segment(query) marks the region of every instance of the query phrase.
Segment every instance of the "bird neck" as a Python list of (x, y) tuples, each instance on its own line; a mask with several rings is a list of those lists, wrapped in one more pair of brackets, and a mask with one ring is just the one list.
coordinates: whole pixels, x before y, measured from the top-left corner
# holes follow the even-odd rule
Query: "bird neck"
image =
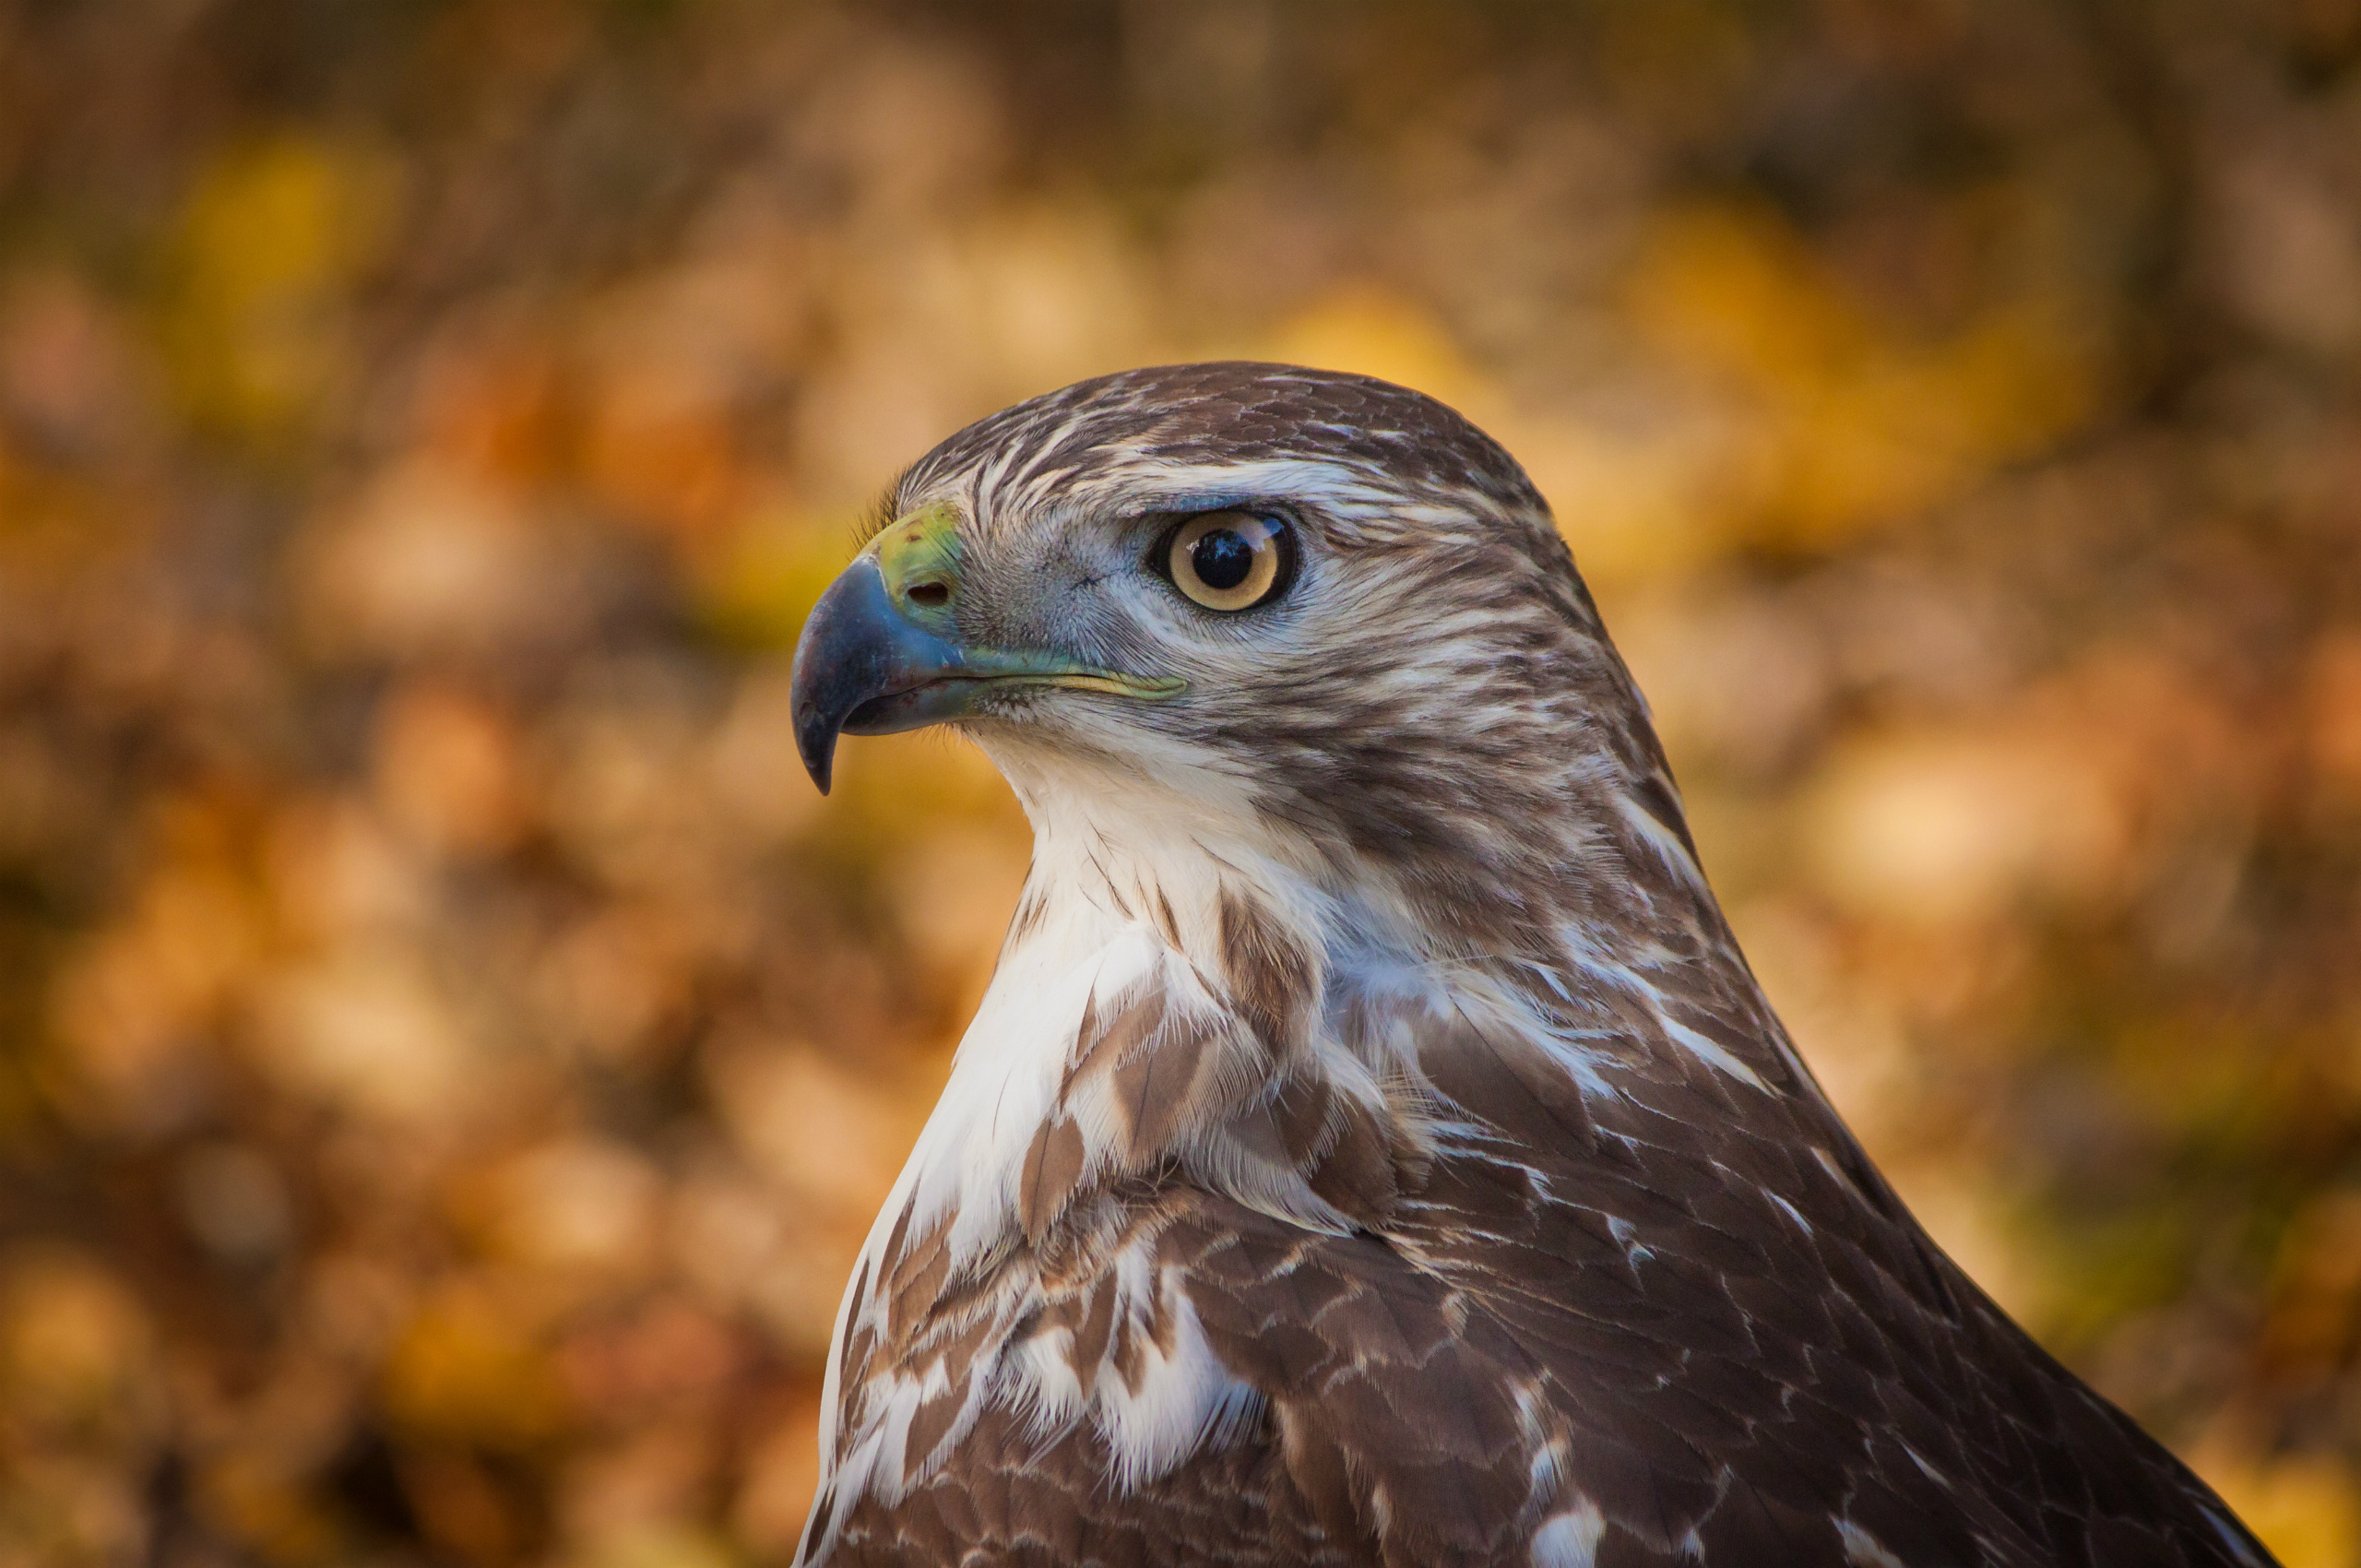
[(995, 973), (889, 1211), (922, 1227), (946, 1223), (951, 1260), (1035, 1248), (1125, 1182), (1173, 1171), (1255, 1209), (1320, 1229), (1375, 1229), (1430, 1158), (1438, 1053), (1492, 1052), (1518, 1040), (1613, 1114), (1619, 1076), (1675, 1071), (1784, 1094), (1802, 1075), (1701, 881), (1609, 875), (1590, 834), (1591, 860), (1556, 873), (1582, 885), (1526, 900), (1533, 919), (1477, 935), (1452, 929), (1416, 886), (1366, 865), (1350, 876), (1216, 790), (1165, 790), (1147, 781), (1037, 779), (1003, 763), (1036, 827), (1035, 858)]
[[(1324, 978), (1321, 894), (1300, 873), (1240, 841), (1218, 840), (1161, 813), (1124, 814), (1121, 826), (1087, 808), (1037, 814), (1034, 859), (991, 984), (958, 1048), (944, 1091), (919, 1140), (888, 1213), (906, 1208), (919, 1229), (947, 1216), (954, 1260), (993, 1251), (1014, 1236), (1037, 1244), (1081, 1197), (1162, 1165), (1202, 1158), (1217, 1128), (1291, 1071), (1310, 1073)], [(1317, 1202), (1283, 1206), (1323, 1224), (1336, 1222)]]

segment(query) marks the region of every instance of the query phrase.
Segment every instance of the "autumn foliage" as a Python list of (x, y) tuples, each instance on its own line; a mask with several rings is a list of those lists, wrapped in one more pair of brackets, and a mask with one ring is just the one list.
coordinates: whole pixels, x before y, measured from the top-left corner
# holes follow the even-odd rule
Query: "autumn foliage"
[(1027, 853), (1022, 821), (977, 754), (937, 737), (848, 742), (828, 802), (801, 778), (787, 724), (786, 662), (800, 619), (896, 469), (971, 417), (1086, 374), (1166, 360), (1248, 354), (1377, 372), (1456, 402), (1530, 466), (1656, 710), (1712, 872), (1760, 973), (1831, 1092), (1940, 1239), (2055, 1349), (2193, 1458), (2296, 1568), (2361, 1563), (2361, 5), (2353, 0), (1905, 0), (792, 4), (731, 0), (0, 0), (0, 1564), (705, 1567), (784, 1560), (811, 1496), (820, 1363), (844, 1275), (984, 981)]

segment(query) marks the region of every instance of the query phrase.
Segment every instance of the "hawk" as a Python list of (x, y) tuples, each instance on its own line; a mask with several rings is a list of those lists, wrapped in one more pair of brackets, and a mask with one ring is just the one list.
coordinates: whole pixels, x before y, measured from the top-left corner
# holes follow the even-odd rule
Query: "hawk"
[(848, 1286), (825, 1378), (822, 1479), (798, 1561), (806, 1564), (1643, 1565), (2243, 1565), (2272, 1560), (2201, 1481), (2024, 1335), (1930, 1241), (1846, 1131), (1765, 1001), (1709, 888), (1647, 713), (1540, 494), (1501, 446), (1434, 399), (1360, 375), (1237, 362), (1147, 369), (1091, 380), (1008, 409), (947, 439), (898, 481), (884, 526), (820, 600), (801, 636), (791, 690), (800, 753), (825, 791), (836, 737), (950, 723), (984, 748), (1030, 817), (1035, 854), (989, 990)]

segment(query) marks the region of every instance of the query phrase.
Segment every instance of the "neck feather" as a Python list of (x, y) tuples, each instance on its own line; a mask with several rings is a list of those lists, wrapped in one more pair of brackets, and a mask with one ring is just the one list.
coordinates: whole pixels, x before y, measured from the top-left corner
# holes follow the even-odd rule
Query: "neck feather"
[(1455, 923), (1450, 902), (1482, 897), (1497, 909), (1507, 877), (1496, 867), (1412, 882), (1361, 856), (1346, 860), (1262, 815), (1245, 789), (1200, 778), (1186, 793), (1118, 776), (1055, 777), (1032, 758), (996, 754), (1035, 825), (1036, 855), (994, 978), (886, 1214), (921, 1229), (943, 1222), (953, 1265), (1012, 1245), (1039, 1249), (1083, 1196), (1166, 1169), (1256, 1209), (1323, 1229), (1372, 1227), (1419, 1175), (1430, 1149), (1440, 1051), (1518, 1047), (1611, 1111), (1622, 1076), (1695, 1073), (1778, 1093), (1808, 1081), (1739, 956), (1696, 866), (1667, 784), (1609, 791), (1568, 831), (1557, 863), (1530, 871), (1513, 930)]

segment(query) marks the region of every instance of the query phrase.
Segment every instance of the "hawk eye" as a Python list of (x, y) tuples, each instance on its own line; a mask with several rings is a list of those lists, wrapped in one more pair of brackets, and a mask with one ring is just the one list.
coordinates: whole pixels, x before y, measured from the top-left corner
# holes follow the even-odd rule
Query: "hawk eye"
[(1192, 517), (1169, 535), (1160, 552), (1167, 576), (1184, 595), (1202, 607), (1224, 612), (1240, 612), (1277, 597), (1292, 576), (1293, 540), (1287, 525), (1280, 518), (1241, 511), (1220, 511)]

